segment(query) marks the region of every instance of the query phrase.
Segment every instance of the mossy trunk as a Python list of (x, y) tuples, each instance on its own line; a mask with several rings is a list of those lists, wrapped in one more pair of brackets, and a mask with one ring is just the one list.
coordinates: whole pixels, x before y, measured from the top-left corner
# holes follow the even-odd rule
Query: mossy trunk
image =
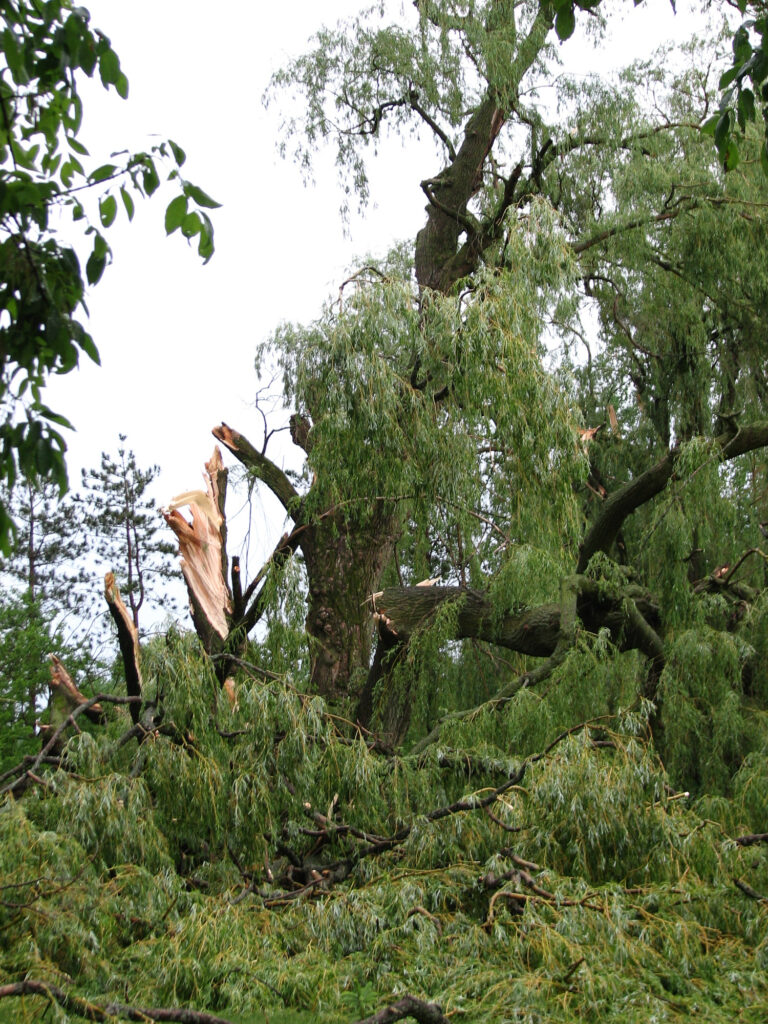
[(308, 610), (306, 626), (311, 646), (311, 690), (326, 698), (358, 697), (369, 670), (373, 632), (370, 598), (377, 588), (383, 571), (392, 557), (398, 525), (390, 513), (378, 509), (363, 523), (358, 519), (339, 516), (326, 517), (308, 528), (302, 543), (308, 577)]

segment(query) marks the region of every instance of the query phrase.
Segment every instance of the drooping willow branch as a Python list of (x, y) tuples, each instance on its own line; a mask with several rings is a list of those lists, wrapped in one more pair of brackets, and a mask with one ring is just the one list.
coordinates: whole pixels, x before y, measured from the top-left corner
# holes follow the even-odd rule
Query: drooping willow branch
[[(592, 556), (599, 551), (608, 552), (624, 522), (631, 514), (666, 488), (673, 476), (682, 449), (678, 446), (671, 450), (653, 466), (610, 495), (601, 507), (599, 515), (587, 533), (582, 543), (576, 571), (582, 574), (586, 569)], [(720, 461), (726, 461), (756, 449), (768, 446), (768, 420), (755, 423), (722, 433), (713, 440), (716, 458)]]
[(74, 708), (66, 718), (53, 732), (40, 751), (34, 758), (29, 766), (25, 767), (26, 758), (4, 773), (0, 780), (11, 778), (16, 775), (21, 775), (16, 781), (8, 784), (0, 789), (0, 796), (12, 791), (16, 795), (25, 787), (29, 779), (52, 751), (56, 749), (60, 739), (67, 728), (75, 725), (75, 721), (81, 714), (85, 714), (98, 705), (103, 703), (124, 704), (131, 704), (142, 701), (140, 696), (128, 696), (124, 697), (111, 694), (99, 694)]

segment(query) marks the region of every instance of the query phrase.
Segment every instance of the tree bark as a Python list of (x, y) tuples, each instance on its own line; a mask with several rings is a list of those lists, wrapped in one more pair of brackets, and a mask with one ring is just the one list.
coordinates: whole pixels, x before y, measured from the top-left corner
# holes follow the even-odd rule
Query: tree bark
[[(105, 577), (105, 596), (112, 617), (117, 627), (119, 645), (123, 662), (128, 697), (142, 697), (142, 682), (140, 666), (140, 651), (138, 633), (133, 617), (122, 601), (113, 572), (108, 572)], [(130, 703), (130, 712), (134, 726), (139, 722), (141, 711), (140, 702)]]
[[(599, 551), (608, 553), (624, 521), (638, 508), (664, 490), (672, 477), (681, 448), (675, 447), (653, 466), (609, 496), (601, 507), (599, 514), (587, 533), (581, 547), (576, 572), (582, 574), (586, 569), (592, 556)], [(725, 432), (714, 439), (714, 444), (719, 451), (718, 458), (724, 461), (768, 445), (768, 421), (761, 421), (744, 427), (737, 427), (735, 431)]]
[[(237, 431), (223, 423), (212, 431), (235, 457), (273, 492), (294, 522), (295, 529), (278, 544), (272, 562), (299, 547), (304, 557), (308, 583), (306, 628), (310, 645), (310, 689), (330, 700), (358, 694), (369, 668), (372, 630), (367, 599), (377, 586), (384, 568), (391, 558), (398, 530), (398, 522), (390, 507), (381, 501), (361, 516), (340, 509), (310, 516), (306, 511), (306, 504), (281, 469)], [(307, 450), (310, 426), (304, 418), (295, 417), (293, 421), (294, 440)], [(259, 598), (257, 593), (244, 613), (244, 621), (249, 630), (255, 624), (254, 610)], [(259, 582), (270, 568), (266, 565), (256, 577)], [(245, 593), (254, 591), (253, 582)]]

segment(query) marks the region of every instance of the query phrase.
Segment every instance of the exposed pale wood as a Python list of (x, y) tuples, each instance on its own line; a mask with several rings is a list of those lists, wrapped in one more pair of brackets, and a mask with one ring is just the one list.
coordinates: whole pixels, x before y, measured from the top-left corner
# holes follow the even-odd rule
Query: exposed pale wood
[[(229, 635), (232, 612), (232, 599), (226, 580), (225, 519), (223, 513), (223, 501), (226, 484), (226, 471), (223, 466), (220, 449), (216, 447), (211, 458), (205, 465), (205, 491), (189, 491), (176, 497), (163, 512), (164, 518), (178, 538), (182, 569), (189, 593), (193, 623), (208, 653), (218, 652)], [(190, 509), (191, 521), (187, 520), (178, 510), (186, 506)]]
[[(56, 694), (68, 703), (70, 711), (80, 705), (89, 703), (89, 698), (85, 697), (79, 690), (61, 661), (56, 655), (50, 655), (50, 670), (51, 678), (50, 682), (51, 692)], [(104, 712), (101, 704), (97, 703), (88, 708), (84, 712), (89, 719), (96, 722), (103, 721)]]

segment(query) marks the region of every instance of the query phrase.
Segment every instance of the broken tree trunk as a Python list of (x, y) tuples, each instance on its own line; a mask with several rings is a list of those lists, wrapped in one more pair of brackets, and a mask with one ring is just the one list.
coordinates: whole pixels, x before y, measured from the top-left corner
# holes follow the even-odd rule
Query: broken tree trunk
[[(108, 572), (105, 577), (105, 595), (111, 615), (117, 627), (119, 645), (123, 662), (128, 697), (142, 697), (142, 683), (140, 665), (140, 652), (138, 632), (132, 616), (122, 601), (113, 572)], [(139, 721), (141, 712), (140, 701), (130, 703), (131, 718), (135, 726)]]
[[(399, 528), (399, 521), (391, 505), (380, 501), (360, 515), (347, 508), (330, 510), (310, 515), (306, 510), (307, 502), (301, 497), (283, 471), (250, 443), (242, 434), (223, 423), (213, 430), (214, 436), (257, 478), (267, 485), (293, 520), (296, 528), (277, 545), (271, 561), (255, 578), (260, 581), (271, 566), (299, 547), (304, 557), (308, 584), (306, 629), (309, 641), (311, 658), (310, 687), (312, 691), (331, 699), (357, 696), (369, 671), (372, 631), (367, 598), (377, 586), (384, 568), (391, 558)], [(309, 454), (310, 426), (304, 418), (294, 417), (292, 424), (292, 438)], [(250, 630), (255, 623), (255, 616), (246, 609), (243, 616)], [(256, 608), (258, 594), (250, 599), (250, 608)]]
[[(163, 512), (164, 518), (176, 535), (179, 545), (182, 569), (190, 601), (190, 610), (195, 628), (206, 652), (214, 657), (225, 652), (232, 633), (232, 595), (227, 583), (226, 522), (224, 511), (226, 493), (227, 471), (223, 466), (220, 449), (216, 446), (210, 460), (205, 465), (205, 490), (189, 491), (177, 496)], [(223, 661), (217, 664), (217, 674), (222, 682), (228, 674), (228, 666)], [(190, 510), (191, 520), (186, 519), (178, 510), (186, 506)]]

